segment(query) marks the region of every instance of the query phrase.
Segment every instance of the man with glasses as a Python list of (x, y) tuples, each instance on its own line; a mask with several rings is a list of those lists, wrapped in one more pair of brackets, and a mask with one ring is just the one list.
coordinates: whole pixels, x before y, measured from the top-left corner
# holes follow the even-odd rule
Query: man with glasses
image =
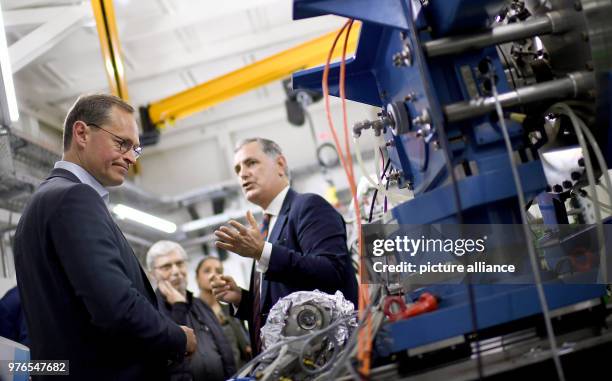
[(178, 325), (158, 311), (156, 295), (129, 244), (113, 220), (107, 208), (109, 194), (105, 187), (120, 185), (140, 154), (138, 128), (132, 107), (117, 97), (106, 95), (90, 95), (79, 98), (69, 111), (64, 124), (64, 148), (63, 157), (33, 195), (23, 213), (17, 228), (14, 246), (16, 273), (31, 342), (31, 360), (56, 360), (69, 361), (67, 380), (154, 380), (167, 379), (168, 361), (180, 362), (197, 347), (193, 329)]
[(232, 349), (212, 309), (201, 300), (187, 290), (187, 256), (182, 246), (175, 242), (163, 240), (155, 243), (148, 251), (146, 259), (147, 268), (157, 286), (156, 292), (160, 309), (164, 313), (178, 324), (185, 325), (193, 328), (197, 338), (197, 350), (189, 359), (170, 368), (172, 379), (189, 380), (223, 381), (230, 378), (236, 372)]

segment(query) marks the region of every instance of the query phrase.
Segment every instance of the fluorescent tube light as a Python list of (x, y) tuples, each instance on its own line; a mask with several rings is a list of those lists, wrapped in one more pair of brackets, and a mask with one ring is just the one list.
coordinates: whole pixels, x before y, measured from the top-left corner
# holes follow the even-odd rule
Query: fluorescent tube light
[(166, 233), (172, 233), (176, 232), (177, 228), (176, 224), (152, 215), (121, 204), (117, 204), (111, 210), (121, 219), (126, 219), (143, 224)]
[[(186, 233), (207, 228), (214, 227), (227, 223), (229, 220), (233, 219), (237, 220), (245, 217), (248, 209), (242, 210), (232, 210), (226, 211), (222, 214), (214, 215), (184, 223), (181, 227), (181, 230)], [(253, 216), (261, 212), (252, 211)]]

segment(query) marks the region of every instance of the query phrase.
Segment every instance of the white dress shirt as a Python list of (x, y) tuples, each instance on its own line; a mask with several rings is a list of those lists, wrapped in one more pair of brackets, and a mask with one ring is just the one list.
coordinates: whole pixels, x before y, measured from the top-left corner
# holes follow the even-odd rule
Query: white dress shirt
[[(263, 274), (267, 271), (272, 251), (272, 245), (268, 240), (272, 232), (278, 216), (282, 208), (282, 206), (290, 187), (286, 186), (272, 201), (263, 213), (271, 215), (268, 230), (268, 236), (266, 238), (260, 259), (256, 261), (256, 271), (257, 271)], [(234, 314), (237, 314), (239, 306), (232, 303), (234, 310)], [(260, 282), (260, 293), (263, 285), (263, 282)]]
[(62, 160), (55, 163), (54, 168), (60, 168), (68, 171), (75, 175), (81, 182), (90, 186), (97, 192), (107, 205), (109, 204), (109, 193), (107, 189), (101, 184), (86, 170), (77, 164), (67, 161)]
[(271, 234), (275, 225), (277, 218), (280, 213), (283, 204), (290, 187), (286, 186), (281, 192), (279, 192), (269, 205), (264, 211), (264, 215), (269, 214), (271, 215), (270, 222), (268, 230), (268, 236), (264, 245), (260, 259), (256, 261), (256, 267), (257, 271), (264, 273), (267, 271), (272, 251), (272, 244), (268, 241)]

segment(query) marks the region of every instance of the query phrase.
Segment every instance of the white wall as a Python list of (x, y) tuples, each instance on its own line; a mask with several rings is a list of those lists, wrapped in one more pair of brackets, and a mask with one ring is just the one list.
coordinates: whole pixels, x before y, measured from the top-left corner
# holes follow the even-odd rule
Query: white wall
[[(147, 190), (160, 195), (172, 195), (186, 192), (196, 188), (235, 178), (232, 172), (233, 150), (235, 143), (242, 139), (257, 136), (271, 139), (277, 142), (283, 150), (290, 168), (299, 168), (316, 163), (316, 146), (307, 125), (296, 127), (289, 124), (286, 120), (284, 104), (275, 103), (271, 106), (264, 102), (268, 107), (256, 113), (238, 114), (223, 110), (212, 112), (209, 117), (215, 122), (207, 123), (201, 116), (197, 118), (200, 126), (195, 126), (193, 121), (187, 120), (181, 125), (165, 128), (158, 146), (146, 148), (145, 153), (141, 159), (142, 171), (137, 183)], [(328, 126), (323, 104), (320, 102), (309, 107), (319, 143), (324, 141), (333, 142)], [(347, 105), (349, 134), (354, 122), (375, 117), (374, 108), (349, 101)], [(335, 128), (341, 141), (343, 136), (340, 102), (336, 98), (332, 98), (332, 112)], [(374, 140), (368, 137), (371, 131), (367, 131), (362, 139), (362, 150), (372, 149)], [(337, 184), (339, 188), (344, 188), (344, 184)]]
[(187, 144), (171, 151), (164, 151), (142, 156), (142, 173), (139, 177), (138, 185), (153, 193), (160, 195), (174, 195), (207, 185), (216, 183), (225, 180), (229, 175), (226, 160), (219, 160), (223, 155), (220, 147), (214, 138), (207, 138), (192, 144)]

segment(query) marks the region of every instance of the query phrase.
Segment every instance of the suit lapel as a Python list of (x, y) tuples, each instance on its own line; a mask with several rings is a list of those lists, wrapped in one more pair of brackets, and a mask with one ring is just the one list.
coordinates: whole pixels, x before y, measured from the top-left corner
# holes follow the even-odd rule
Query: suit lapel
[(276, 242), (280, 236), (281, 233), (287, 220), (287, 214), (280, 214), (277, 218), (273, 229), (268, 240), (272, 244)]
[(109, 218), (112, 222), (121, 242), (122, 248), (121, 247), (122, 256), (125, 251), (126, 253), (126, 266), (137, 266), (146, 293), (148, 298), (154, 306), (158, 307), (157, 299), (155, 295), (155, 291), (152, 286), (144, 270), (132, 248), (127, 239), (108, 211), (107, 210)]
[(143, 280), (144, 286), (148, 295), (148, 297), (151, 303), (157, 308), (159, 307), (158, 304), (157, 297), (156, 299), (155, 291), (152, 286), (148, 279), (148, 278), (145, 272), (140, 264), (139, 263), (140, 273)]
[(288, 215), (294, 198), (297, 193), (290, 188), (287, 193), (284, 200), (279, 214), (277, 218), (272, 231), (268, 240), (270, 243), (274, 243), (277, 241), (281, 234), (287, 221)]
[[(134, 261), (138, 268), (143, 281), (146, 293), (148, 298), (154, 306), (157, 306), (157, 302), (154, 291), (141, 265), (123, 233), (119, 227), (118, 227), (109, 210), (106, 207), (105, 211), (108, 218), (112, 223), (122, 241), (121, 243), (135, 261)], [(56, 177), (60, 177), (76, 183), (81, 183), (77, 176), (71, 172), (62, 168), (54, 168), (51, 172), (47, 179), (48, 180)]]
[[(286, 224), (293, 199), (295, 198), (296, 192), (290, 188), (287, 193), (279, 214), (276, 220), (268, 241), (273, 244), (278, 240)], [(261, 294), (263, 298), (262, 308), (267, 301), (268, 297), (268, 286), (269, 282), (265, 278), (265, 276), (262, 276), (262, 292)]]

